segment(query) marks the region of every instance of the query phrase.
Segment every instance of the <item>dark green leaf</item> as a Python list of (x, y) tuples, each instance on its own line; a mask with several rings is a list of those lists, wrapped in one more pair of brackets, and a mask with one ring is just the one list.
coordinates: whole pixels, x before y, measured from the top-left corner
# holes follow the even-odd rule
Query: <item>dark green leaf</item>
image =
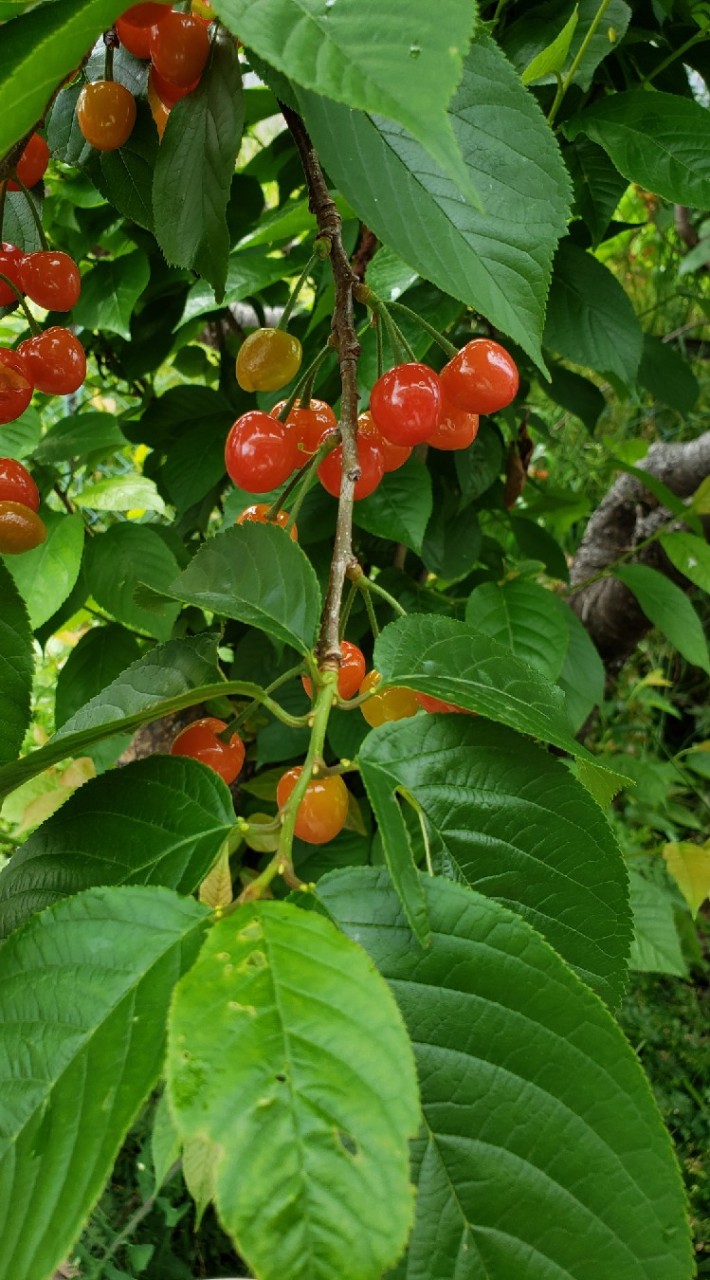
[(562, 152), (573, 181), (576, 210), (584, 221), (590, 233), (593, 246), (598, 245), (602, 241), (619, 202), (628, 184), (612, 163), (603, 149), (581, 135)]
[(49, 465), (77, 458), (82, 460), (93, 455), (113, 453), (125, 447), (127, 442), (113, 414), (89, 410), (75, 414), (56, 423), (38, 443), (32, 454), (37, 462)]
[(147, 103), (137, 100), (138, 111), (136, 123), (130, 137), (121, 148), (102, 154), (97, 184), (102, 192), (114, 207), (127, 218), (150, 231), (153, 229), (152, 186), (159, 145), (158, 133)]
[(480, 424), (478, 433), (473, 443), (467, 449), (455, 451), (454, 456), (456, 471), (463, 495), (467, 501), (472, 501), (486, 491), (499, 475), (503, 464), (503, 450), (500, 434), (492, 425), (483, 420)]
[(32, 634), (25, 604), (7, 570), (0, 563), (0, 597), (2, 604), (0, 615), (0, 687), (2, 691), (2, 716), (0, 720), (0, 764), (14, 760), (19, 753), (29, 721), (34, 665)]
[(124, 670), (142, 656), (138, 640), (129, 632), (114, 623), (104, 626), (91, 628), (80, 638), (59, 672), (56, 684), (55, 707), (55, 727), (59, 728), (84, 705), (92, 698), (98, 694)]
[(554, 682), (561, 673), (569, 642), (569, 631), (557, 608), (558, 602), (552, 593), (533, 582), (517, 579), (499, 585), (493, 582), (483, 583), (474, 590), (466, 606), (465, 620), (472, 628), (489, 636)]
[(85, 561), (85, 573), (90, 592), (100, 606), (125, 625), (161, 640), (168, 640), (180, 608), (167, 599), (157, 604), (155, 608), (148, 609), (136, 601), (135, 592), (140, 583), (159, 591), (166, 591), (179, 571), (177, 560), (160, 535), (148, 526), (125, 522), (111, 526), (105, 533), (92, 539), (87, 546)]
[(565, 693), (568, 716), (572, 732), (576, 735), (596, 705), (600, 705), (604, 697), (606, 674), (601, 658), (587, 630), (577, 616), (565, 602), (555, 597), (559, 615), (568, 629), (569, 641), (564, 664), (557, 682)]
[(42, 517), (47, 529), (47, 540), (38, 547), (19, 556), (2, 557), (27, 605), (33, 629), (37, 629), (52, 616), (69, 595), (79, 576), (84, 543), (84, 525), (79, 515), (63, 515), (43, 508)]
[(643, 353), (638, 373), (638, 379), (642, 386), (649, 390), (655, 399), (675, 409), (685, 416), (692, 411), (700, 393), (699, 384), (688, 362), (671, 346), (659, 338), (645, 333)]
[(430, 475), (426, 467), (417, 459), (412, 457), (401, 468), (385, 475), (381, 483), (371, 496), (356, 503), (354, 507), (354, 523), (380, 537), (404, 544), (416, 552), (420, 552), (426, 527), (432, 512), (432, 491)]
[(567, 240), (560, 245), (556, 259), (549, 299), (543, 344), (567, 359), (600, 372), (614, 374), (626, 385), (634, 384), (642, 352), (642, 333), (631, 302), (612, 272), (591, 255)]
[[(590, 39), (590, 28), (599, 11), (598, 0), (545, 0), (545, 2), (523, 8), (523, 16), (504, 30), (503, 45), (506, 53), (519, 71), (524, 72), (532, 58), (537, 58), (548, 45), (551, 32), (556, 32), (578, 12), (578, 21), (571, 35), (567, 72), (584, 46), (580, 63), (576, 67), (572, 83), (579, 84), (585, 91), (589, 87), (595, 70), (602, 60), (614, 51), (615, 44), (626, 32), (631, 16), (631, 8), (622, 0), (606, 0), (602, 21)], [(561, 67), (549, 69), (542, 83), (554, 83), (554, 70), (562, 71)], [(611, 41), (608, 34), (611, 27), (616, 31), (615, 41)]]
[(86, 140), (80, 130), (76, 116), (76, 107), (83, 85), (77, 84), (60, 91), (52, 107), (47, 126), (47, 140), (52, 156), (66, 163), (78, 166), (85, 165), (94, 153), (91, 146)]
[(562, 581), (569, 581), (569, 570), (564, 552), (558, 543), (547, 530), (533, 520), (525, 517), (510, 514), (509, 519), (511, 530), (520, 550), (525, 557), (541, 561), (545, 566), (549, 575)]
[(636, 564), (618, 566), (614, 573), (631, 591), (651, 623), (659, 629), (687, 661), (710, 673), (710, 657), (701, 621), (690, 602), (679, 587), (658, 571), (647, 566)]
[(83, 275), (81, 296), (73, 311), (73, 318), (77, 324), (87, 329), (113, 332), (130, 340), (130, 322), (136, 302), (147, 286), (150, 274), (149, 259), (141, 252), (136, 252), (98, 263)]
[(544, 389), (547, 395), (559, 405), (581, 420), (589, 431), (593, 432), (606, 404), (604, 396), (595, 384), (578, 374), (559, 365), (550, 363), (551, 381)]
[(426, 530), (422, 551), (422, 558), (429, 571), (450, 582), (465, 577), (472, 569), (480, 554), (482, 542), (482, 534), (476, 513), (471, 509), (460, 510), (454, 494), (441, 483), (437, 483), (434, 492), (433, 512)]

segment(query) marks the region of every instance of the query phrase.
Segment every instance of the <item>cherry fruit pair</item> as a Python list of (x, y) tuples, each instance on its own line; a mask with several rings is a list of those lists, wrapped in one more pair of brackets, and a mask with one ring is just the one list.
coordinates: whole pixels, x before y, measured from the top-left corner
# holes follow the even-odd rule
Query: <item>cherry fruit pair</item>
[(0, 458), (0, 554), (13, 555), (32, 550), (46, 540), (46, 528), (37, 513), (40, 503), (40, 495), (29, 471), (18, 461), (8, 458)]
[(204, 717), (190, 724), (176, 736), (171, 747), (171, 755), (192, 757), (214, 770), (229, 785), (235, 781), (242, 769), (245, 758), (245, 746), (238, 733), (233, 733), (227, 738), (223, 735), (227, 727), (226, 722), (214, 717)]
[(11, 244), (3, 242), (0, 252), (0, 275), (7, 277), (15, 288), (0, 279), (0, 306), (7, 306), (17, 301), (17, 291), (26, 295), (38, 305), (49, 311), (69, 311), (79, 299), (81, 288), (80, 272), (74, 260), (64, 252), (46, 250), (27, 254)]

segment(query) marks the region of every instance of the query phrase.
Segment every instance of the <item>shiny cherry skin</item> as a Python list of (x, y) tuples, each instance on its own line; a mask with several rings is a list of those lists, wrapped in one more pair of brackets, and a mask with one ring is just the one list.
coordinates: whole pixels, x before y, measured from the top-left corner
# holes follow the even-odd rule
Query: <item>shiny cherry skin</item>
[(60, 251), (42, 251), (26, 255), (21, 267), (22, 288), (31, 300), (47, 310), (68, 311), (78, 302), (81, 290), (81, 277), (77, 265), (69, 255)]
[[(284, 529), (289, 520), (289, 513), (280, 509), (273, 520), (267, 520), (267, 514), (271, 508), (269, 503), (255, 503), (245, 508), (237, 518), (235, 523), (239, 525), (251, 523), (273, 524)], [(289, 530), (292, 540), (297, 541), (297, 528), (294, 523)]]
[(125, 86), (116, 81), (102, 80), (85, 85), (79, 96), (76, 112), (77, 123), (84, 138), (96, 149), (102, 151), (113, 151), (123, 146), (130, 136), (135, 124), (137, 112), (135, 98)]
[[(300, 401), (296, 402), (284, 421), (296, 434), (300, 451), (306, 457), (312, 456), (327, 433), (337, 427), (337, 419), (332, 407), (320, 399), (312, 398), (307, 408), (301, 406)], [(272, 416), (279, 418), (288, 401), (282, 399), (271, 411)]]
[(9, 555), (20, 554), (34, 549), (46, 541), (46, 529), (43, 522), (33, 509), (19, 502), (7, 500), (0, 502), (0, 554)]
[(299, 462), (295, 438), (283, 424), (261, 411), (253, 410), (241, 416), (231, 428), (225, 446), (225, 463), (227, 472), (235, 485), (249, 493), (263, 493), (279, 487), (291, 474)]
[(379, 438), (383, 456), (383, 464), (385, 473), (397, 470), (408, 460), (412, 452), (412, 446), (402, 446), (393, 444), (380, 433), (375, 426), (370, 411), (365, 411), (358, 417), (358, 427), (359, 433), (375, 430)]
[(66, 328), (55, 326), (20, 344), (19, 353), (26, 362), (29, 374), (36, 389), (49, 394), (71, 394), (83, 384), (86, 374), (86, 359), (83, 347), (79, 340)]
[(479, 428), (479, 418), (478, 414), (469, 413), (453, 405), (444, 394), (442, 404), (442, 410), (439, 422), (434, 432), (427, 438), (427, 444), (436, 449), (447, 451), (464, 449), (470, 446), (475, 439)]
[[(25, 259), (23, 251), (11, 244), (3, 242), (0, 251), (0, 273), (12, 281), (20, 292), (24, 291), (21, 280), (22, 265)], [(17, 295), (11, 287), (4, 280), (0, 280), (0, 307), (11, 305), (17, 301)]]
[(201, 75), (209, 57), (210, 41), (205, 24), (196, 17), (170, 10), (151, 30), (150, 41), (150, 58), (158, 74), (173, 84), (183, 87), (191, 86)]
[(292, 380), (300, 369), (302, 360), (302, 348), (299, 340), (284, 330), (273, 328), (261, 328), (250, 334), (239, 349), (236, 362), (236, 377), (241, 388), (247, 392), (279, 390)]
[[(344, 639), (341, 644), (341, 662), (338, 673), (338, 692), (341, 699), (347, 700), (355, 696), (359, 689), (365, 675), (366, 667), (365, 657), (358, 646)], [(312, 697), (312, 684), (309, 677), (303, 676), (302, 680), (303, 686), (308, 696)]]
[[(418, 712), (420, 705), (415, 692), (406, 687), (388, 686), (373, 694), (359, 707), (369, 726), (376, 727), (386, 722), (411, 717)], [(377, 671), (373, 670), (366, 675), (359, 688), (360, 696), (369, 693), (380, 685), (381, 677)]]
[(116, 32), (123, 47), (134, 56), (142, 60), (148, 60), (150, 56), (150, 41), (151, 29), (150, 25), (137, 24), (128, 20), (125, 15), (116, 20), (115, 26)]
[(33, 394), (34, 386), (27, 364), (20, 352), (0, 347), (0, 424), (8, 423), (19, 418), (29, 405)]
[(478, 338), (470, 341), (444, 366), (439, 376), (447, 400), (458, 408), (474, 414), (487, 414), (495, 412), (509, 405), (516, 396), (519, 385), (518, 369), (512, 357), (499, 343), (487, 338)]
[(191, 757), (210, 767), (229, 785), (235, 780), (241, 771), (245, 758), (245, 746), (238, 733), (233, 733), (226, 742), (220, 736), (227, 727), (226, 722), (214, 717), (206, 717), (196, 721), (189, 725), (177, 735), (171, 746), (171, 755)]
[(441, 411), (441, 390), (437, 374), (426, 365), (414, 362), (399, 365), (383, 374), (373, 385), (370, 400), (370, 412), (375, 425), (384, 437), (396, 445), (412, 446), (426, 440), (438, 423)]
[[(17, 165), (17, 178), (28, 188), (34, 187), (44, 175), (49, 161), (49, 148), (43, 137), (35, 132), (30, 138), (21, 155)], [(19, 183), (10, 178), (8, 182), (8, 189), (12, 191), (20, 190)]]
[(173, 0), (147, 0), (143, 3), (139, 3), (127, 8), (121, 16), (121, 20), (135, 26), (141, 26), (149, 29), (154, 25), (162, 21), (167, 11), (166, 6), (171, 4)]
[(191, 93), (199, 83), (199, 79), (186, 87), (181, 87), (173, 85), (158, 74), (151, 65), (148, 81), (148, 100), (153, 110), (153, 101), (154, 97), (165, 109), (169, 110), (180, 100)]
[[(311, 779), (298, 808), (295, 825), (295, 835), (305, 842), (315, 844), (326, 844), (335, 838), (342, 830), (347, 817), (349, 800), (347, 789), (341, 777), (335, 775)], [(286, 805), (302, 771), (299, 765), (287, 771), (281, 778), (277, 786), (276, 797), (280, 810)]]
[[(384, 472), (383, 454), (380, 435), (373, 424), (365, 424), (357, 431), (357, 449), (361, 475), (354, 486), (354, 500), (364, 499), (374, 492), (381, 482)], [(318, 476), (323, 487), (334, 497), (339, 497), (342, 477), (342, 446), (338, 446), (326, 456), (318, 468)]]
[(20, 462), (10, 458), (2, 457), (0, 461), (0, 501), (10, 501), (22, 504), (36, 513), (40, 504), (40, 496), (36, 485), (30, 473)]

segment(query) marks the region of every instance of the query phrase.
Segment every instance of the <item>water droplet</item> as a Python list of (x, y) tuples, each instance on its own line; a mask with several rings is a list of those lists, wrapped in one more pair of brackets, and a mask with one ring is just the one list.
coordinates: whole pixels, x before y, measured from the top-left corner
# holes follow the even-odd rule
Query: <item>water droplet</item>
[(409, 51), (410, 57), (414, 58), (418, 58), (422, 51), (422, 47), (416, 44), (411, 44)]

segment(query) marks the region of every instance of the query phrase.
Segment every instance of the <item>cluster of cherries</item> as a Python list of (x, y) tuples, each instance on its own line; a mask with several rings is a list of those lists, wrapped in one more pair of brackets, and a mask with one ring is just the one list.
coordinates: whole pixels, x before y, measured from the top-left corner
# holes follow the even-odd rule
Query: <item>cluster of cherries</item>
[[(466, 449), (476, 438), (480, 415), (496, 412), (511, 403), (518, 391), (519, 377), (515, 361), (497, 341), (477, 337), (456, 353), (439, 373), (419, 361), (399, 364), (379, 377), (372, 388), (369, 409), (358, 418), (357, 449), (361, 474), (353, 490), (356, 501), (367, 497), (378, 487), (385, 473), (400, 468), (418, 443), (442, 450)], [(226, 470), (235, 484), (249, 493), (264, 493), (281, 486), (301, 464), (314, 455), (324, 441), (337, 430), (337, 417), (328, 403), (313, 397), (302, 403), (297, 400), (289, 410), (287, 401), (280, 401), (269, 413), (251, 409), (234, 422), (225, 443)], [(278, 390), (294, 377), (301, 364), (299, 341), (281, 329), (258, 329), (247, 338), (237, 357), (237, 379), (244, 390)], [(318, 467), (318, 476), (326, 491), (338, 497), (342, 478), (342, 445), (328, 452)]]
[[(161, 139), (172, 106), (197, 87), (209, 56), (210, 42), (207, 28), (214, 17), (209, 0), (193, 0), (191, 13), (175, 12), (165, 1), (155, 0), (149, 3), (139, 3), (128, 8), (114, 25), (119, 42), (132, 54), (151, 63), (148, 84), (148, 101)], [(112, 79), (107, 78), (84, 85), (77, 102), (77, 120), (82, 136), (99, 151), (114, 151), (126, 143), (134, 128), (137, 112), (135, 98), (125, 86)]]
[(46, 530), (44, 524), (37, 513), (40, 505), (40, 496), (36, 485), (28, 470), (19, 462), (10, 458), (0, 458), (0, 554), (16, 554), (32, 549), (46, 540)]
[[(371, 727), (413, 716), (421, 709), (430, 712), (460, 712), (461, 708), (405, 687), (391, 686), (380, 689), (381, 677), (375, 669), (366, 674), (366, 659), (358, 646), (344, 639), (341, 646), (341, 663), (338, 675), (338, 695), (345, 702), (357, 696), (364, 699), (359, 708)], [(306, 843), (325, 844), (334, 839), (342, 830), (346, 822), (349, 804), (348, 792), (340, 774), (327, 774), (311, 778), (299, 805), (295, 825), (295, 835)], [(226, 722), (214, 717), (207, 717), (194, 722), (178, 734), (171, 747), (171, 754), (192, 757), (214, 769), (229, 786), (239, 776), (245, 760), (245, 745), (238, 733), (229, 734)], [(278, 781), (276, 797), (279, 810), (284, 808), (303, 770), (300, 765), (286, 771)], [(302, 681), (308, 697), (312, 696), (311, 680), (303, 675)]]

